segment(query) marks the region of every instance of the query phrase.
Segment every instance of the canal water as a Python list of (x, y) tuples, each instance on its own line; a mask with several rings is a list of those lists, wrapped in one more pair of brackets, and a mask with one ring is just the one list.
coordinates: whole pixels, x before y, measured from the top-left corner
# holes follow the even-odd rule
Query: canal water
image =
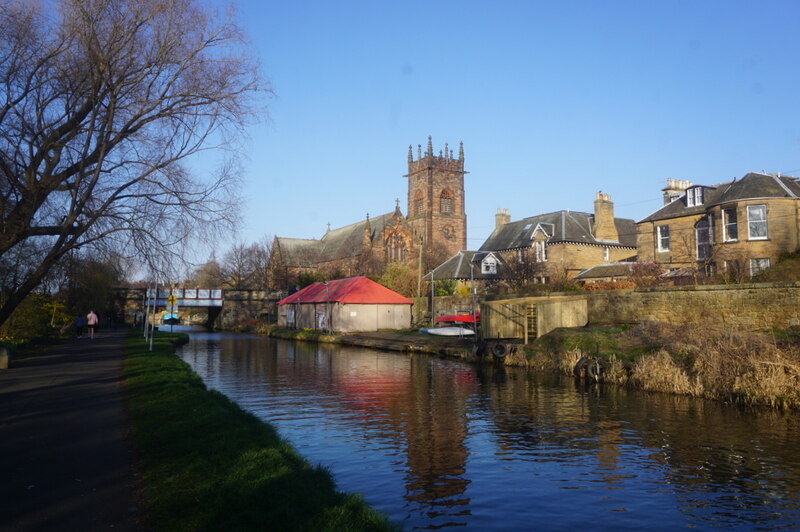
[(800, 426), (797, 415), (766, 411), (751, 412), (714, 402), (607, 387), (582, 385), (569, 378), (536, 375), (519, 369), (481, 368), (454, 360), (349, 347), (299, 343), (242, 335), (198, 332), (178, 353), (207, 383), (259, 417), (273, 424), (307, 458), (330, 469), (341, 490), (356, 492), (407, 530), (449, 529), (482, 531), (608, 529), (636, 530), (645, 529), (800, 529)]

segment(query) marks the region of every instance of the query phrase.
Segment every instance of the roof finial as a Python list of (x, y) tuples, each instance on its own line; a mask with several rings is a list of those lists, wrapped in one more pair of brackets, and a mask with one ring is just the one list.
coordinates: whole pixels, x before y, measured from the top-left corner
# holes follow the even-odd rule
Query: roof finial
[(409, 145), (408, 152), (408, 163), (412, 163), (413, 161), (412, 149), (412, 145)]
[(422, 159), (421, 144), (418, 144), (418, 160)]
[(449, 156), (449, 149), (447, 141), (445, 144), (444, 152), (445, 158), (448, 158)]
[(434, 155), (433, 154), (432, 141), (432, 137), (430, 136), (428, 137), (427, 154), (425, 155), (430, 156)]
[(327, 224), (327, 231), (329, 232), (331, 228), (331, 225), (329, 221)]
[(463, 142), (464, 141), (460, 142), (459, 155), (459, 161), (462, 161), (463, 163), (464, 157), (464, 151), (463, 146)]
[(400, 206), (400, 202), (399, 198), (396, 198), (396, 207), (398, 210)]

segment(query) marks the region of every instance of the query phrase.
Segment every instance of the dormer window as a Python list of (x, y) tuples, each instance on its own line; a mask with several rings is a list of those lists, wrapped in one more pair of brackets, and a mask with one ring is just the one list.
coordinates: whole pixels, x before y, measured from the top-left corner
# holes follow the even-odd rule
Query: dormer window
[(691, 187), (686, 190), (686, 201), (687, 207), (702, 205), (704, 201), (704, 187), (700, 186)]
[(493, 275), (497, 273), (497, 260), (493, 255), (489, 255), (481, 261), (481, 270), (482, 274), (487, 275)]
[(549, 239), (554, 232), (554, 225), (547, 223), (539, 223), (531, 235), (532, 240), (538, 233), (542, 233), (545, 238)]

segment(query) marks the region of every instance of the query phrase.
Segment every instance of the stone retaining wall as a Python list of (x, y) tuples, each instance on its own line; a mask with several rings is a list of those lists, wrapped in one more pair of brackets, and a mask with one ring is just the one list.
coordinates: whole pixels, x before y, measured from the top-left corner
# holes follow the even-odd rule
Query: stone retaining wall
[(742, 330), (754, 330), (776, 328), (787, 328), (800, 325), (800, 283), (758, 283), (760, 284), (698, 286), (627, 290), (598, 291), (588, 292), (588, 311), (590, 323), (635, 323), (643, 321), (656, 321), (680, 325), (687, 324), (707, 324), (713, 326), (725, 326)]

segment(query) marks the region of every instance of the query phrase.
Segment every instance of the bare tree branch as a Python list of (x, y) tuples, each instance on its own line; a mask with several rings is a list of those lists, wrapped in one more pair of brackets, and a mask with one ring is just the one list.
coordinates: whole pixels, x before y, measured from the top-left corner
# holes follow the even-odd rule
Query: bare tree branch
[[(35, 249), (37, 266), (3, 284), (0, 324), (66, 252), (81, 246), (113, 243), (129, 254), (145, 253), (153, 268), (167, 257), (179, 257), (190, 238), (229, 230), (236, 219), (237, 169), (229, 143), (243, 132), (243, 126), (258, 110), (258, 96), (269, 92), (261, 83), (257, 64), (245, 55), (241, 30), (227, 17), (203, 9), (195, 0), (59, 0), (56, 15), (29, 1), (0, 0), (0, 251), (0, 264), (21, 249)], [(189, 159), (210, 148), (221, 148), (228, 158), (210, 179), (202, 179), (188, 168)]]

